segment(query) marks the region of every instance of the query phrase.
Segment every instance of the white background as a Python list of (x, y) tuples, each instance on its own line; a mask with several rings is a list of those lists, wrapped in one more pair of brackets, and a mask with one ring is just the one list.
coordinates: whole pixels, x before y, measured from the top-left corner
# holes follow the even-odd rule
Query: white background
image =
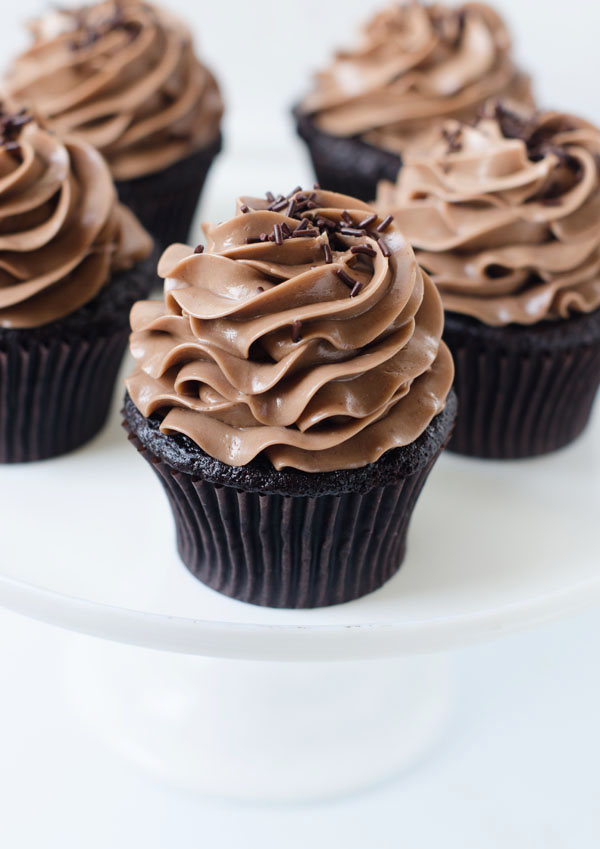
[[(595, 849), (600, 843), (600, 688), (597, 658), (600, 635), (598, 616), (593, 614), (497, 644), (459, 653), (462, 691), (450, 735), (420, 768), (388, 785), (340, 802), (291, 808), (262, 808), (190, 797), (161, 786), (118, 759), (72, 722), (61, 701), (59, 659), (67, 641), (81, 639), (0, 612), (0, 845), (13, 849), (119, 849), (138, 847), (302, 849), (386, 849), (403, 845), (415, 849), (539, 849)], [(225, 127), (227, 150), (213, 170), (202, 208), (202, 217), (221, 218), (231, 209), (232, 199), (222, 195), (234, 171), (241, 192), (279, 191), (309, 178), (306, 155), (292, 134), (287, 111), (304, 89), (311, 69), (316, 69), (335, 44), (344, 44), (362, 18), (379, 5), (369, 0), (212, 2), (178, 0), (169, 4), (193, 22), (198, 46), (222, 82), (228, 109)], [(521, 64), (534, 74), (540, 103), (568, 109), (600, 121), (598, 34), (600, 30), (600, 3), (595, 0), (506, 0), (497, 4), (513, 25)], [(6, 59), (26, 42), (19, 24), (44, 7), (38, 0), (1, 1), (0, 56)], [(264, 186), (265, 161), (269, 164), (274, 180)]]

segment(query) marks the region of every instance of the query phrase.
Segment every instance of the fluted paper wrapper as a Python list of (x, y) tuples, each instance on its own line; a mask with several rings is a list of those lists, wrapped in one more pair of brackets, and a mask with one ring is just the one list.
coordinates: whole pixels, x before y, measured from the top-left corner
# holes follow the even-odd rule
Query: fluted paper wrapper
[(376, 196), (377, 185), (380, 180), (396, 181), (401, 165), (401, 158), (396, 154), (376, 147), (357, 137), (337, 137), (321, 131), (310, 117), (295, 109), (294, 114), (297, 124), (297, 132), (307, 145), (319, 185), (324, 189), (352, 196), (367, 202), (372, 201)]
[(104, 425), (109, 411), (114, 385), (128, 338), (127, 328), (122, 328), (119, 332), (90, 340), (80, 339), (68, 342), (62, 339), (44, 342), (17, 342), (0, 348), (0, 463), (11, 463), (41, 460), (69, 452), (91, 439)]
[(212, 145), (191, 155), (158, 173), (126, 181), (117, 181), (116, 185), (120, 200), (134, 212), (143, 225), (153, 236), (159, 245), (164, 248), (175, 242), (187, 243), (193, 220), (210, 166), (221, 148), (221, 138)]
[(118, 272), (95, 299), (75, 312), (49, 325), (31, 329), (15, 330), (0, 328), (0, 463), (36, 461), (60, 455), (79, 447), (97, 434), (106, 421), (120, 364), (129, 338), (129, 311), (135, 301), (148, 295), (156, 276), (154, 272), (155, 257), (151, 256), (128, 271)]
[(185, 565), (202, 582), (221, 593), (245, 602), (277, 608), (312, 608), (337, 604), (358, 598), (379, 588), (397, 572), (404, 557), (408, 527), (416, 500), (442, 448), (417, 472), (391, 485), (361, 493), (315, 496), (290, 496), (241, 491), (232, 487), (215, 484), (177, 470), (142, 445), (125, 421), (131, 440), (159, 478), (169, 500), (174, 516), (178, 550)]
[(455, 314), (447, 317), (444, 337), (453, 355), (456, 371), (455, 388), (459, 401), (458, 417), (449, 450), (470, 456), (493, 459), (516, 459), (538, 456), (560, 449), (575, 440), (587, 426), (600, 380), (600, 310), (590, 315), (553, 323), (546, 322), (531, 328), (512, 326), (504, 335), (501, 328), (491, 328)]

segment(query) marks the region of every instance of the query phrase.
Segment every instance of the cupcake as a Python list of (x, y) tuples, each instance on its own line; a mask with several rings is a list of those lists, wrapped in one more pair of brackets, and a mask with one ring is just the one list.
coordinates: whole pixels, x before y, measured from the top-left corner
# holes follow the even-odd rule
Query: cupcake
[(533, 104), (529, 80), (516, 68), (511, 55), (511, 39), (504, 23), (492, 8), (482, 3), (467, 3), (453, 9), (441, 4), (410, 3), (391, 5), (365, 24), (361, 45), (357, 49), (338, 52), (330, 66), (316, 76), (314, 87), (295, 110), (298, 132), (308, 145), (318, 179), (325, 188), (348, 193), (367, 201), (375, 197), (377, 182), (382, 179), (395, 180), (406, 151), (423, 146), (423, 136), (436, 124), (448, 118), (471, 119), (489, 98), (508, 97), (519, 103)]
[(441, 293), (446, 311), (445, 338), (454, 354), (460, 411), (452, 448), (464, 454), (501, 459), (534, 456), (558, 449), (575, 439), (587, 423), (600, 380), (600, 131), (582, 119), (552, 111), (521, 116), (499, 105), (473, 126), (450, 121), (440, 132), (429, 153), (408, 158), (396, 185), (382, 184), (378, 195), (379, 208), (392, 213)]
[(2, 84), (6, 100), (33, 108), (58, 134), (75, 133), (98, 149), (108, 161), (121, 201), (129, 206), (160, 244), (187, 239), (208, 169), (221, 146), (219, 125), (223, 109), (218, 87), (211, 73), (196, 59), (189, 30), (169, 13), (140, 0), (109, 0), (93, 5), (52, 11), (31, 25), (33, 45), (14, 61)]
[(153, 242), (129, 210), (119, 204), (110, 172), (100, 154), (80, 138), (72, 137), (62, 140), (39, 125), (26, 113), (8, 114), (0, 109), (0, 463), (45, 459), (73, 449), (93, 437), (105, 421), (119, 364), (128, 339), (128, 313), (135, 300), (148, 295), (153, 283), (152, 263), (148, 259)]
[(455, 414), (452, 359), (442, 340), (443, 310), (436, 288), (418, 266), (412, 249), (390, 218), (380, 219), (372, 208), (353, 198), (318, 190), (262, 199), (241, 198), (235, 217), (217, 226), (205, 226), (207, 249), (173, 245), (163, 254), (158, 273), (165, 279), (164, 300), (137, 303), (132, 312), (131, 351), (137, 367), (127, 381), (124, 426), (166, 490), (174, 514), (180, 556), (195, 576), (211, 587), (238, 600), (276, 607), (317, 607), (351, 600), (378, 588), (396, 572), (404, 556), (407, 528), (417, 497), (435, 461), (450, 436)]

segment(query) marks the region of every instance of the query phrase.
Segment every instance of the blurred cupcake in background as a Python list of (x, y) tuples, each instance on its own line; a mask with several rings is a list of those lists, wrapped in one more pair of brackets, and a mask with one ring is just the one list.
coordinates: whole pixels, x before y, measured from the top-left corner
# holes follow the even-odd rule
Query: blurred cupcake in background
[(585, 428), (600, 381), (600, 130), (580, 118), (555, 112), (520, 115), (498, 104), (472, 126), (450, 121), (438, 133), (429, 152), (408, 157), (395, 185), (383, 182), (377, 195), (380, 214), (391, 213), (414, 247), (420, 264), (430, 273), (441, 294), (446, 311), (445, 337), (455, 357), (459, 416), (451, 448), (462, 453), (491, 458), (516, 458), (544, 454), (569, 443)]
[(2, 83), (3, 95), (11, 105), (27, 106), (60, 134), (75, 133), (102, 153), (110, 166), (121, 200), (131, 208), (160, 244), (187, 238), (209, 167), (221, 147), (220, 126), (223, 107), (217, 83), (209, 70), (196, 58), (189, 29), (169, 12), (139, 0), (107, 0), (98, 4), (68, 9), (52, 10), (30, 25), (34, 44), (14, 61)]
[(23, 462), (51, 457), (76, 448), (96, 434), (106, 419), (118, 370), (128, 337), (128, 312), (135, 301), (149, 294), (155, 279), (150, 254), (153, 242), (130, 211), (119, 203), (108, 167), (99, 153), (80, 138), (69, 137), (63, 141), (39, 125), (25, 112), (12, 114), (0, 109), (0, 462)]
[(436, 288), (418, 266), (414, 253), (395, 223), (354, 198), (317, 190), (263, 198), (242, 198), (232, 219), (206, 228), (207, 250), (175, 245), (166, 250), (158, 269), (165, 281), (164, 300), (137, 303), (132, 312), (131, 350), (136, 366), (127, 383), (124, 426), (166, 490), (175, 518), (179, 551), (189, 570), (212, 588), (243, 601), (278, 607), (315, 607), (348, 601), (378, 588), (396, 572), (404, 557), (408, 525), (417, 499), (431, 469), (450, 436), (456, 412), (452, 360), (442, 337), (444, 311)]
[(326, 188), (351, 194), (365, 200), (374, 199), (378, 180), (395, 180), (406, 151), (420, 147), (432, 125), (450, 117), (471, 119), (489, 98), (508, 97), (518, 103), (533, 105), (529, 78), (519, 71), (513, 62), (510, 36), (503, 21), (491, 7), (481, 3), (468, 3), (455, 7), (434, 3), (409, 2), (404, 4), (397, 3), (382, 11), (365, 24), (360, 47), (339, 51), (330, 66), (316, 75), (314, 87), (295, 110), (298, 132), (308, 146), (319, 182)]

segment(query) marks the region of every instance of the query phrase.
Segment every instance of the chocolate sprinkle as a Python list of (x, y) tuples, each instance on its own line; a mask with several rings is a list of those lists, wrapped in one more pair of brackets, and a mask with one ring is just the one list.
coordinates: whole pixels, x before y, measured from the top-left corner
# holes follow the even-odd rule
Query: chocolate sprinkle
[(363, 287), (363, 283), (360, 281), (356, 281), (356, 282), (350, 294), (350, 297), (353, 298), (357, 296), (361, 292)]
[(389, 227), (393, 220), (393, 215), (388, 215), (376, 228), (376, 232), (382, 233), (386, 231)]
[(393, 254), (388, 246), (382, 239), (377, 239), (377, 243), (384, 257), (388, 258)]
[(342, 235), (361, 237), (366, 235), (366, 231), (364, 229), (348, 228), (341, 228), (339, 232)]
[(366, 244), (362, 245), (351, 246), (350, 250), (352, 254), (361, 254), (372, 257), (376, 255), (376, 251), (369, 245)]
[(204, 250), (204, 245), (200, 244), (199, 244), (195, 247), (194, 252), (194, 254), (202, 254)]
[(377, 220), (378, 217), (376, 213), (370, 215), (363, 220), (359, 222), (358, 227), (362, 229), (367, 228), (373, 223)]
[(333, 255), (329, 244), (325, 243), (322, 246), (326, 264), (331, 264), (333, 261)]
[(462, 134), (462, 130), (460, 127), (453, 131), (449, 131), (446, 127), (442, 129), (442, 135), (448, 146), (447, 153), (451, 153), (460, 152), (462, 149), (462, 144), (460, 140)]
[(336, 274), (338, 278), (352, 289), (356, 286), (357, 281), (349, 275), (347, 273), (343, 268), (336, 269)]
[(292, 234), (292, 238), (296, 237), (299, 238), (309, 238), (318, 237), (320, 234), (319, 230), (315, 228), (306, 229), (299, 231), (298, 227)]
[(275, 223), (273, 233), (274, 240), (277, 245), (282, 245), (284, 240), (281, 225)]
[(292, 325), (292, 342), (297, 343), (301, 341), (302, 337), (301, 333), (302, 327), (302, 322), (299, 320), (295, 320)]
[(250, 212), (250, 208), (245, 204), (242, 204), (240, 208), (241, 212), (245, 214), (249, 213)]

